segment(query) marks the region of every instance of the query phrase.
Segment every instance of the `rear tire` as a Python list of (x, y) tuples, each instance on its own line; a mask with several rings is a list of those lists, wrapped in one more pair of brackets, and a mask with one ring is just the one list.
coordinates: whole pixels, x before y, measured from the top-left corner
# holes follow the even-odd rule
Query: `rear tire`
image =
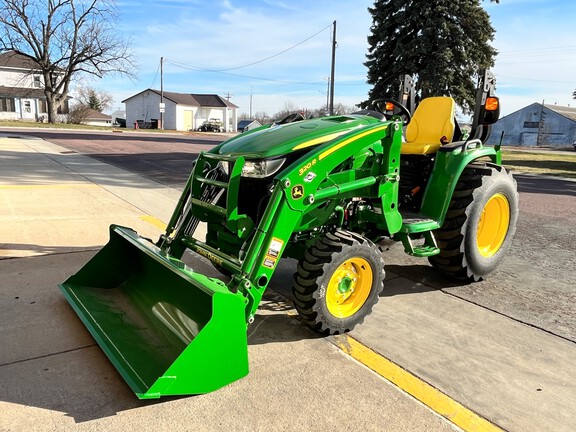
[(371, 241), (353, 232), (339, 230), (319, 239), (305, 254), (305, 258), (300, 261), (294, 278), (293, 291), (295, 307), (306, 323), (319, 332), (327, 334), (337, 334), (349, 331), (362, 322), (377, 302), (384, 285), (384, 263), (381, 252)]
[(434, 232), (441, 252), (437, 255), (429, 257), (429, 262), (435, 267), (451, 277), (472, 281), (478, 281), (483, 279), (495, 270), (502, 261), (510, 246), (515, 233), (518, 216), (518, 195), (516, 182), (510, 173), (500, 166), (488, 165), (484, 166), (470, 166), (465, 169), (456, 186), (443, 226)]

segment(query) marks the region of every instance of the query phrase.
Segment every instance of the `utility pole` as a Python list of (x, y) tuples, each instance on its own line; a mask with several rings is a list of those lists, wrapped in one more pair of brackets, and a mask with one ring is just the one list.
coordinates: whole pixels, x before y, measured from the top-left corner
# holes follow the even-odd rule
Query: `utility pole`
[(252, 121), (252, 116), (253, 98), (253, 87), (251, 87), (250, 99), (249, 108), (249, 117)]
[(163, 90), (163, 57), (161, 57), (160, 62), (160, 77), (161, 89), (159, 111), (160, 109), (160, 129), (163, 130), (164, 128), (164, 122), (163, 122), (165, 107), (163, 99), (164, 99)]
[(544, 132), (545, 120), (546, 114), (545, 116), (544, 108), (545, 100), (543, 100), (542, 103), (540, 112), (540, 116), (538, 124), (538, 129), (537, 136), (536, 145), (539, 146), (543, 145), (544, 137)]
[(330, 101), (330, 85), (331, 81), (330, 77), (326, 77), (327, 81), (326, 102), (326, 110), (329, 111)]
[(332, 49), (331, 71), (330, 84), (329, 115), (334, 115), (334, 92), (335, 70), (335, 59), (337, 43), (336, 40), (336, 20), (334, 20), (333, 23)]

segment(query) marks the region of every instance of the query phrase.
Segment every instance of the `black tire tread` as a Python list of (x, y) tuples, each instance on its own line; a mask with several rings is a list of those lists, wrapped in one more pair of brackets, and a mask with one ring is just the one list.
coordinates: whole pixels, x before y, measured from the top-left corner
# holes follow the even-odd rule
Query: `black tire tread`
[[(379, 288), (375, 300), (371, 303), (367, 302), (360, 311), (355, 314), (353, 322), (343, 327), (339, 325), (332, 325), (329, 320), (319, 314), (317, 295), (319, 287), (317, 281), (326, 273), (326, 266), (330, 264), (338, 254), (348, 247), (355, 245), (363, 245), (371, 248), (378, 249), (371, 241), (355, 233), (342, 230), (338, 230), (318, 239), (315, 244), (306, 251), (304, 258), (298, 264), (293, 284), (294, 305), (304, 322), (315, 330), (325, 334), (337, 334), (349, 331), (356, 325), (362, 323), (365, 317), (370, 314), (372, 308), (376, 303), (383, 288), (383, 282)], [(384, 282), (384, 262), (380, 255), (381, 263), (379, 270), (380, 274), (373, 277), (380, 277)]]
[[(510, 173), (501, 167), (490, 164), (481, 166), (475, 165), (468, 166), (462, 174), (456, 186), (443, 226), (435, 231), (434, 234), (441, 252), (437, 255), (429, 257), (429, 262), (436, 268), (451, 277), (462, 280), (473, 281), (483, 280), (483, 276), (475, 273), (468, 265), (464, 251), (464, 243), (465, 239), (464, 228), (468, 220), (468, 209), (475, 199), (475, 191), (483, 185), (486, 177), (493, 176), (495, 171), (501, 171), (515, 182)], [(515, 224), (512, 228), (512, 236), (515, 229)]]

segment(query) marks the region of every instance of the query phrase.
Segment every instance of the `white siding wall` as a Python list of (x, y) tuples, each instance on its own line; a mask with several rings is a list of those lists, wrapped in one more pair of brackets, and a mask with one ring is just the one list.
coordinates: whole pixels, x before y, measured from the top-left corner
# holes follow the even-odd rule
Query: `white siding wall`
[[(217, 119), (223, 122), (225, 119), (224, 112), (227, 108), (199, 108), (194, 106), (178, 105), (171, 101), (165, 98), (164, 129), (184, 131), (188, 130), (186, 123), (186, 118), (189, 118), (191, 112), (193, 122), (191, 129), (197, 129), (206, 121), (210, 119)], [(134, 128), (134, 122), (138, 120), (149, 121), (153, 119), (160, 119), (159, 105), (160, 101), (160, 96), (156, 93), (148, 91), (133, 97), (125, 101), (126, 117), (126, 124), (127, 128)], [(228, 130), (235, 131), (237, 122), (236, 115), (237, 110), (227, 109)]]
[[(161, 96), (153, 92), (146, 92), (129, 99), (125, 102), (126, 120), (126, 128), (133, 128), (136, 121), (141, 120), (147, 122), (153, 119), (160, 119), (160, 114), (159, 105)], [(173, 102), (164, 98), (165, 110), (163, 117), (164, 123), (164, 129), (171, 130), (178, 130), (178, 122), (177, 105)]]
[[(22, 70), (4, 69), (0, 68), (0, 85), (5, 87), (28, 88), (42, 88), (43, 78), (40, 73), (31, 73)], [(26, 98), (21, 98), (15, 97), (15, 112), (0, 112), (0, 119), (7, 120), (12, 120), (21, 119), (34, 121), (38, 120), (41, 116), (47, 117), (47, 113), (40, 111), (40, 106), (38, 99)], [(35, 77), (39, 77), (40, 81), (35, 83)]]
[[(33, 75), (20, 72), (12, 70), (8, 70), (0, 69), (0, 85), (9, 87), (30, 88), (34, 88), (34, 79)], [(40, 76), (40, 73), (35, 75)], [(41, 78), (42, 82), (44, 80)]]
[(145, 92), (126, 101), (126, 124), (127, 128), (133, 128), (136, 121), (141, 120), (145, 122), (149, 122), (153, 119), (159, 119), (160, 115), (159, 108), (160, 96), (152, 92)]
[[(178, 122), (178, 116), (177, 111), (178, 105), (171, 101), (164, 98), (165, 107), (165, 111), (163, 115), (164, 129), (171, 130), (178, 130), (177, 126)], [(159, 98), (158, 101), (159, 104)]]
[(18, 112), (1, 112), (0, 110), (0, 120), (17, 120), (20, 118)]
[(103, 120), (88, 120), (83, 122), (83, 124), (87, 125), (96, 126), (107, 126), (111, 127), (112, 125), (112, 120), (107, 120), (101, 119)]
[(176, 123), (174, 129), (181, 131), (185, 131), (188, 130), (186, 123), (186, 112), (192, 112), (191, 117), (192, 115), (192, 122), (191, 129), (193, 130), (198, 128), (202, 123), (197, 123), (196, 118), (198, 107), (195, 107), (183, 105), (177, 105), (174, 111), (176, 114)]

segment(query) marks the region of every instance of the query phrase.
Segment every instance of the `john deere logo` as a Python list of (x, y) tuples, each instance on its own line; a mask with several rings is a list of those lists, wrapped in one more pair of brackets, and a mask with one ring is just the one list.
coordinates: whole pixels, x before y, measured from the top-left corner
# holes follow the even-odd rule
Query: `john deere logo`
[(293, 187), (291, 191), (291, 195), (294, 200), (297, 200), (302, 198), (304, 194), (304, 189), (302, 185), (297, 185)]

